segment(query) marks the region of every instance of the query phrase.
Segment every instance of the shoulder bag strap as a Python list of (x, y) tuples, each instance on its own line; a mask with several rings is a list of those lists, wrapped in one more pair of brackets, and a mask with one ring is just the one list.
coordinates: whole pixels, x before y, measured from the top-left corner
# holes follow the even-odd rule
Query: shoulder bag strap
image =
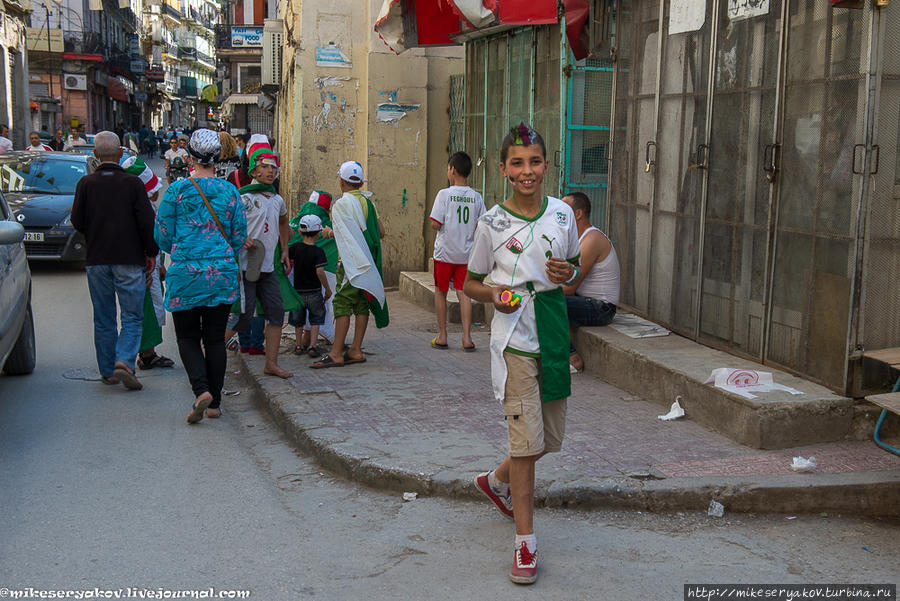
[(188, 178), (194, 186), (200, 195), (213, 218), (219, 230), (225, 239), (229, 241), (228, 237), (221, 222), (218, 217), (211, 204), (194, 178)]
[[(194, 178), (187, 178), (194, 186), (200, 195), (213, 218), (220, 232), (223, 236), (225, 238), (226, 244), (230, 246), (230, 240), (226, 233), (222, 224), (212, 206)], [(241, 297), (243, 300), (243, 290), (240, 266), (238, 264), (238, 280)], [(241, 299), (241, 309), (243, 312), (243, 301)], [(235, 256), (235, 262), (238, 263), (238, 258)]]

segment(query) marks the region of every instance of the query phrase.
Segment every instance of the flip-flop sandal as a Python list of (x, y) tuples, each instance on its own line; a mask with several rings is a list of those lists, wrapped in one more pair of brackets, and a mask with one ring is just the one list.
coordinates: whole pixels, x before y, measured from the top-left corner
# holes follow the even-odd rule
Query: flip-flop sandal
[(294, 347), (293, 354), (296, 355), (302, 355), (307, 354), (308, 350), (309, 352), (309, 347), (306, 345), (297, 345)]
[(321, 352), (315, 347), (310, 347), (307, 352), (308, 357), (317, 358), (321, 356)]
[(477, 347), (475, 345), (468, 347), (464, 346), (460, 346), (464, 352), (472, 353), (477, 351)]
[(259, 280), (261, 269), (265, 256), (265, 249), (262, 243), (258, 240), (254, 240), (255, 244), (253, 248), (247, 249), (247, 268), (245, 274), (245, 279), (250, 282), (255, 282)]
[(119, 379), (114, 376), (101, 376), (101, 381), (103, 384), (110, 385), (117, 385), (120, 383)]
[(212, 401), (212, 397), (198, 400), (192, 406), (192, 411), (187, 415), (187, 422), (190, 424), (194, 424), (200, 422), (203, 418), (205, 410), (208, 408)]
[(139, 369), (144, 370), (149, 370), (155, 367), (166, 368), (174, 367), (174, 361), (171, 359), (155, 353), (149, 357), (139, 357), (137, 363)]
[(330, 355), (326, 355), (324, 358), (316, 362), (309, 366), (312, 369), (319, 369), (337, 367), (343, 367), (346, 363), (334, 361)]
[(447, 344), (441, 344), (437, 343), (437, 337), (435, 337), (430, 343), (431, 347), (437, 349), (441, 350), (445, 350), (449, 349), (449, 345)]
[(349, 365), (353, 364), (364, 363), (367, 361), (365, 357), (358, 359), (351, 358), (348, 354), (343, 355), (344, 361), (344, 365)]
[(161, 355), (156, 355), (154, 359), (151, 362), (155, 364), (156, 367), (167, 368), (172, 368), (175, 364), (174, 360)]
[(141, 383), (134, 374), (133, 372), (128, 369), (121, 367), (114, 368), (114, 375), (124, 386), (126, 388), (130, 390), (139, 390), (143, 387)]

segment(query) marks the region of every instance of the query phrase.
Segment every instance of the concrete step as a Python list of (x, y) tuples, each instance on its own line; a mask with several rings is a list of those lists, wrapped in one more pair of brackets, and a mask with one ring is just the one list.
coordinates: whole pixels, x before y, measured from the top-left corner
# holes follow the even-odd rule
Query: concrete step
[[(434, 295), (435, 287), (432, 273), (426, 272), (401, 272), (399, 286), (401, 294), (408, 300), (423, 309), (434, 312)], [(451, 288), (448, 292), (448, 319), (450, 323), (461, 323), (459, 301), (455, 291)], [(473, 323), (486, 323), (484, 303), (473, 302)]]
[[(827, 388), (776, 369), (708, 347), (673, 333), (662, 337), (634, 339), (608, 327), (577, 329), (576, 345), (585, 362), (586, 369), (609, 383), (667, 408), (679, 394), (687, 417), (746, 446), (759, 449), (779, 449), (842, 440), (851, 436), (855, 413), (853, 400), (835, 394)], [(722, 367), (772, 372), (776, 383), (802, 391), (802, 396), (776, 390), (757, 394), (756, 398), (749, 399), (705, 383), (713, 369)]]
[[(781, 371), (710, 348), (673, 333), (663, 337), (634, 339), (608, 327), (579, 329), (575, 333), (576, 343), (587, 370), (613, 385), (642, 398), (656, 402), (666, 410), (679, 394), (687, 417), (746, 446), (759, 449), (779, 449), (856, 438), (870, 438), (874, 423), (871, 410), (861, 411), (852, 399), (837, 395), (825, 387)], [(758, 394), (755, 399), (749, 399), (704, 383), (712, 371), (720, 367), (747, 369), (772, 372), (776, 382), (802, 391), (803, 395), (793, 395), (784, 391), (774, 391)], [(401, 272), (400, 289), (403, 296), (424, 309), (433, 311), (433, 278), (428, 272)], [(473, 322), (487, 322), (493, 317), (493, 307), (475, 303)], [(452, 290), (448, 299), (452, 321), (459, 322), (458, 302)]]

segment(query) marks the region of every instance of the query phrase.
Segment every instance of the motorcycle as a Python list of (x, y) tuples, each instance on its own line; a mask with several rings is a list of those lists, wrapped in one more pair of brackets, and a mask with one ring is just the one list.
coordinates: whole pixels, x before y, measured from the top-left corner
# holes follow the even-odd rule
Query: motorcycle
[(188, 178), (190, 176), (188, 164), (182, 157), (176, 157), (170, 162), (168, 174), (172, 182), (174, 182), (180, 179)]

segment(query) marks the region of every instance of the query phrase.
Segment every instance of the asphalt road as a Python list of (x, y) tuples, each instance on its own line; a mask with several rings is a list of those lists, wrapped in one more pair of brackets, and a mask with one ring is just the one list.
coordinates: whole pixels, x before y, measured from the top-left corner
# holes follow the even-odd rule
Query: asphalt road
[[(531, 588), (516, 587), (506, 579), (512, 555), (513, 527), (486, 504), (431, 498), (402, 503), (400, 493), (375, 491), (335, 478), (290, 447), (245, 392), (226, 400), (224, 418), (190, 426), (184, 422), (192, 396), (183, 370), (139, 372), (146, 388), (136, 393), (98, 383), (92, 344), (91, 309), (83, 271), (37, 265), (34, 269), (34, 305), (38, 338), (38, 368), (31, 376), (0, 379), (0, 599), (4, 589), (206, 589), (251, 591), (251, 599), (271, 600), (320, 599), (611, 599), (682, 599), (684, 583), (897, 583), (900, 521), (824, 516), (745, 515), (657, 514), (539, 509), (536, 516), (541, 570), (539, 582)], [(179, 363), (170, 324), (161, 351)], [(231, 367), (226, 388), (239, 388), (240, 378)]]

